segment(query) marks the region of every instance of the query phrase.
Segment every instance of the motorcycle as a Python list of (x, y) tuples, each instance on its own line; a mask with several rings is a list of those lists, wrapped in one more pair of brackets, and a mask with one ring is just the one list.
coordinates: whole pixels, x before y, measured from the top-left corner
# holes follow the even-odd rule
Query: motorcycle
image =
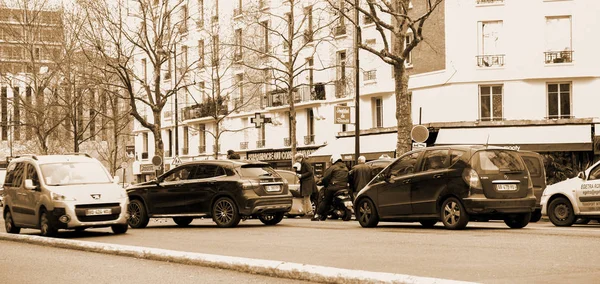
[(348, 190), (349, 189), (342, 189), (335, 192), (330, 208), (326, 211), (325, 216), (331, 219), (342, 219), (343, 221), (347, 221), (351, 220), (352, 216), (354, 215), (353, 204), (352, 199)]

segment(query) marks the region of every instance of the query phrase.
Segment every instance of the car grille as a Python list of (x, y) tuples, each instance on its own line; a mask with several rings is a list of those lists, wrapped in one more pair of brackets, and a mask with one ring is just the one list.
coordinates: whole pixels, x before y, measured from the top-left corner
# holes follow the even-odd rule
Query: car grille
[[(77, 219), (82, 222), (95, 222), (110, 221), (118, 219), (121, 212), (121, 208), (119, 203), (102, 203), (98, 204), (93, 204), (75, 205), (75, 211)], [(112, 214), (108, 215), (104, 215), (86, 216), (87, 209), (99, 209), (102, 208), (110, 208), (112, 213)]]

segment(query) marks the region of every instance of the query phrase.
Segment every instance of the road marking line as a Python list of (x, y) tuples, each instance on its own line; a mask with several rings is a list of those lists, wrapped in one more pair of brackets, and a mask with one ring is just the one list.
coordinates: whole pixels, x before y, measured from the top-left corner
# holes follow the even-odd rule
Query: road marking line
[(454, 284), (473, 283), (445, 279), (415, 276), (400, 274), (346, 269), (279, 261), (196, 253), (178, 251), (162, 249), (103, 243), (42, 237), (38, 236), (0, 233), (0, 240), (16, 241), (34, 244), (71, 249), (139, 258), (152, 260), (165, 261), (190, 265), (194, 265), (233, 270), (243, 272), (268, 276), (331, 283), (395, 283)]

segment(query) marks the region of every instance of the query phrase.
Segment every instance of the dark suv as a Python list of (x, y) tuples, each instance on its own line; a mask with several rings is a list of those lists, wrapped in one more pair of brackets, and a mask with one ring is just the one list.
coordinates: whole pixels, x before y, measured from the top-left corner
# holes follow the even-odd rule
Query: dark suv
[(510, 228), (523, 228), (528, 224), (536, 203), (531, 178), (523, 160), (516, 151), (497, 147), (460, 145), (462, 146), (444, 146), (424, 148), (409, 152), (398, 158), (376, 176), (356, 197), (355, 210), (358, 221), (364, 227), (375, 227), (379, 221), (419, 222), (426, 227), (431, 227), (441, 220), (447, 229), (463, 229), (471, 219), (482, 218), (503, 220)]
[(132, 228), (143, 228), (147, 226), (150, 218), (171, 218), (180, 226), (188, 226), (194, 218), (211, 217), (219, 227), (234, 227), (240, 222), (241, 218), (258, 217), (265, 225), (274, 225), (280, 222), (292, 206), (292, 198), (287, 185), (268, 163), (237, 160), (207, 160), (187, 163), (181, 165), (160, 176), (155, 180), (132, 186), (127, 189), (130, 202), (128, 209), (130, 215), (129, 224)]

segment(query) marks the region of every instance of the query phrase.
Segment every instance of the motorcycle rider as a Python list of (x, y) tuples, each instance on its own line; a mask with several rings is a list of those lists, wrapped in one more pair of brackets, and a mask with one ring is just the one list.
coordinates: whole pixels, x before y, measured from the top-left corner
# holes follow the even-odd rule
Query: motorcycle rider
[(342, 159), (340, 154), (332, 154), (331, 159), (332, 165), (328, 168), (326, 170), (321, 180), (323, 186), (324, 194), (323, 198), (319, 204), (317, 214), (310, 220), (315, 221), (325, 221), (327, 217), (326, 214), (332, 203), (335, 194), (338, 190), (347, 189), (348, 187), (348, 173), (349, 171)]

